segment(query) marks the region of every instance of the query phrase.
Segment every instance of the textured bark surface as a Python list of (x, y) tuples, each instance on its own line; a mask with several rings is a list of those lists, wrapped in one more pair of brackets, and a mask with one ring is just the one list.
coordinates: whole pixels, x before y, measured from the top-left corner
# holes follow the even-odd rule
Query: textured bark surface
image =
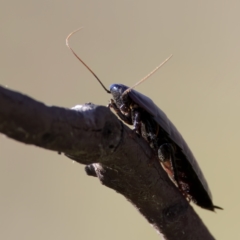
[(62, 153), (80, 163), (86, 165), (86, 173), (91, 176), (97, 177), (104, 185), (115, 190), (126, 197), (155, 228), (160, 233), (164, 236), (164, 239), (173, 240), (203, 239), (206, 240), (214, 239), (206, 227), (193, 209), (169, 179), (164, 171), (161, 167), (154, 153), (145, 140), (141, 138), (125, 125), (106, 107), (93, 105), (89, 103), (84, 105), (77, 106), (72, 109), (67, 109), (59, 107), (49, 107), (22, 94), (0, 87), (0, 132), (14, 139), (27, 144), (32, 144), (47, 149)]

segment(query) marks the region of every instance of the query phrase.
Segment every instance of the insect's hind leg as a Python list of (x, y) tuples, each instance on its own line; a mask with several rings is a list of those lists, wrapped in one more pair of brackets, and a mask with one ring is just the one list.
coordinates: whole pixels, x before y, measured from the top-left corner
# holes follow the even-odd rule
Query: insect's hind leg
[(178, 175), (177, 173), (176, 162), (173, 145), (169, 143), (163, 143), (158, 149), (158, 157), (162, 166), (167, 173), (171, 180), (179, 187)]
[(181, 181), (183, 176), (177, 167), (175, 153), (173, 145), (169, 143), (163, 143), (158, 149), (158, 157), (163, 168), (165, 170), (169, 177), (172, 181), (178, 188), (179, 190), (189, 203), (192, 199), (192, 198), (189, 194), (189, 186), (183, 182)]

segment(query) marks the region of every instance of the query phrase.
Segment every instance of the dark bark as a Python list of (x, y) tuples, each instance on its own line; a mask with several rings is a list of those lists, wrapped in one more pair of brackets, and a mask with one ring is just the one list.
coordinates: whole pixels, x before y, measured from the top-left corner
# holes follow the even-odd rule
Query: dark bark
[(63, 153), (78, 162), (86, 165), (86, 173), (91, 176), (98, 177), (102, 184), (115, 190), (126, 197), (156, 229), (159, 232), (163, 235), (165, 239), (174, 240), (202, 239), (207, 240), (214, 239), (197, 214), (170, 180), (158, 162), (157, 158), (146, 142), (125, 125), (106, 107), (89, 104), (81, 105), (72, 109), (68, 109), (57, 107), (49, 107), (26, 96), (16, 92), (0, 87), (0, 132), (14, 139), (27, 144), (32, 144), (47, 149)]

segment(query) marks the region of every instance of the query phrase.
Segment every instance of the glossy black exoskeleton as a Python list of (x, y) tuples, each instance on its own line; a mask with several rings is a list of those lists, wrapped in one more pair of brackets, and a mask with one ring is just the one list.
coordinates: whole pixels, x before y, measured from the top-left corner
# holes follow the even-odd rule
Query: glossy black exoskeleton
[[(159, 161), (166, 172), (172, 181), (178, 188), (183, 195), (190, 201), (191, 200), (199, 206), (208, 210), (214, 211), (215, 208), (222, 209), (220, 207), (213, 205), (211, 192), (200, 168), (190, 149), (180, 133), (162, 110), (156, 106), (152, 100), (144, 95), (122, 84), (112, 84), (109, 92), (96, 75), (76, 54), (69, 45), (68, 42), (69, 37), (78, 30), (77, 30), (68, 35), (66, 41), (67, 45), (73, 53), (95, 77), (106, 91), (112, 94), (113, 98), (109, 105), (124, 122), (134, 126), (134, 130), (145, 139), (158, 155)], [(147, 77), (149, 76), (163, 65), (169, 58), (168, 58), (151, 73)]]
[(201, 207), (213, 211), (215, 207), (220, 209), (222, 208), (213, 205), (211, 193), (207, 183), (199, 166), (189, 147), (179, 132), (163, 111), (157, 107), (151, 99), (140, 93), (132, 89), (128, 91), (129, 87), (121, 84), (114, 84), (110, 86), (110, 91), (113, 97), (111, 101), (110, 105), (121, 119), (127, 123), (134, 126), (134, 130), (145, 138), (149, 143), (152, 148), (158, 151), (158, 157), (162, 166), (170, 178), (189, 201), (191, 200)]

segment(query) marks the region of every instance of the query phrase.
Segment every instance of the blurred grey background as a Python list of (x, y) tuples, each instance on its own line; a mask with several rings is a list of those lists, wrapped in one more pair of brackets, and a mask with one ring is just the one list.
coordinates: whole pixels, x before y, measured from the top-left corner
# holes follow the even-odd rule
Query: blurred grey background
[[(194, 206), (196, 210), (213, 235), (218, 239), (240, 239), (239, 227), (240, 195), (239, 187), (240, 177), (239, 145), (240, 99), (240, 69), (239, 65), (240, 47), (239, 13), (240, 1), (187, 1), (135, 0), (109, 1), (111, 0), (45, 1), (13, 0), (1, 1), (0, 16), (0, 32), (1, 36), (0, 53), (0, 84), (28, 95), (48, 105), (62, 106), (67, 108), (90, 101), (97, 104), (107, 105), (110, 95), (106, 94), (93, 77), (70, 52), (65, 45), (65, 38), (72, 31), (81, 26), (86, 27), (70, 39), (71, 45), (102, 80), (106, 86), (115, 83), (121, 83), (131, 86), (148, 73), (172, 53), (174, 57), (159, 71), (136, 89), (152, 98), (157, 105), (164, 110), (185, 138), (195, 155), (211, 188), (215, 204), (223, 207), (225, 211), (210, 212)], [(86, 176), (83, 166), (53, 152), (16, 142), (1, 135), (0, 142), (0, 238), (26, 240), (61, 239), (159, 239), (157, 233), (125, 198), (101, 185), (97, 179)]]

